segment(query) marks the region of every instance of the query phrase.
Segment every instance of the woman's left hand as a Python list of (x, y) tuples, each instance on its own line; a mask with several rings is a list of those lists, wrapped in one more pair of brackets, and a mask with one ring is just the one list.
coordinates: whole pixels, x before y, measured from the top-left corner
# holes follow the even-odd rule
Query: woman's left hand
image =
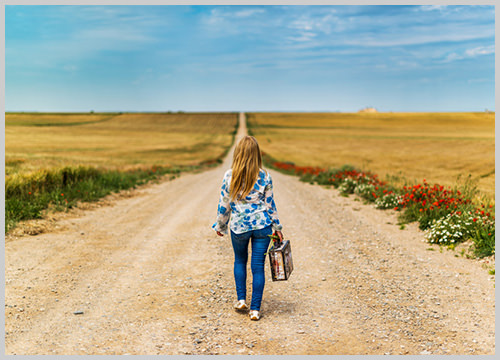
[(217, 231), (216, 230), (217, 235), (222, 236), (224, 235), (220, 232), (218, 231)]

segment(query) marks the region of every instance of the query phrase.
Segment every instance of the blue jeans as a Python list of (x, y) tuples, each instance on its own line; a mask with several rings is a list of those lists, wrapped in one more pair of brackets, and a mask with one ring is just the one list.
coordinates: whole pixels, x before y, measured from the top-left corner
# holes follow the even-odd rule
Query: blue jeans
[(234, 275), (238, 300), (246, 300), (246, 287), (247, 271), (248, 249), (249, 240), (252, 239), (251, 243), (252, 249), (251, 265), (252, 275), (252, 297), (250, 310), (260, 310), (265, 281), (264, 264), (268, 247), (271, 239), (268, 235), (272, 235), (272, 226), (268, 226), (262, 229), (254, 230), (238, 234), (231, 231), (231, 239), (235, 256), (234, 267)]

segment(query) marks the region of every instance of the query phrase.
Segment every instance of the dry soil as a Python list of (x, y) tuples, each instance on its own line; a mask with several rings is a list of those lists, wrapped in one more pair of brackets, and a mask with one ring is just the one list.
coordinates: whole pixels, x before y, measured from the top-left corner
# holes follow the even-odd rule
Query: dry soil
[[(272, 171), (277, 207), (286, 238), (291, 240), (295, 268), (288, 282), (271, 282), (268, 262), (261, 321), (250, 321), (247, 315), (233, 312), (235, 297), (232, 250), (228, 236), (218, 237), (211, 228), (215, 218), (222, 177), (231, 162), (231, 152), (222, 166), (205, 172), (184, 174), (177, 178), (135, 190), (128, 196), (109, 201), (107, 205), (73, 213), (60, 219), (50, 232), (31, 236), (6, 235), (5, 248), (5, 354), (413, 354), (495, 354), (495, 297), (494, 280), (483, 262), (455, 256), (457, 251), (442, 251), (424, 242), (423, 233), (413, 224), (401, 230), (394, 212), (377, 210), (354, 199), (341, 197), (336, 190), (300, 182), (297, 178)], [(247, 130), (242, 121), (237, 138)]]

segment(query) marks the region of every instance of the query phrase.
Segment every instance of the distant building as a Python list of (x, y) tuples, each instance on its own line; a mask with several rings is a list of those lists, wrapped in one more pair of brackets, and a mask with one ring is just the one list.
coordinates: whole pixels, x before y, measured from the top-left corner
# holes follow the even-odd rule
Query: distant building
[(358, 111), (359, 112), (376, 113), (378, 112), (376, 108), (372, 107), (368, 107), (364, 108)]

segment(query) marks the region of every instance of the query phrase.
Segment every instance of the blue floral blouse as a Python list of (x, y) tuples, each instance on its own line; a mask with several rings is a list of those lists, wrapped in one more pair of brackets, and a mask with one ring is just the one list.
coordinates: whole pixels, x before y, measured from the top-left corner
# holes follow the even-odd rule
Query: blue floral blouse
[(217, 214), (217, 221), (211, 226), (214, 230), (227, 234), (228, 223), (230, 219), (230, 230), (237, 234), (253, 230), (257, 230), (271, 225), (274, 231), (282, 229), (274, 201), (272, 179), (270, 174), (260, 169), (256, 183), (248, 196), (241, 200), (230, 201), (230, 188), (232, 171), (231, 169), (225, 172), (223, 180)]

